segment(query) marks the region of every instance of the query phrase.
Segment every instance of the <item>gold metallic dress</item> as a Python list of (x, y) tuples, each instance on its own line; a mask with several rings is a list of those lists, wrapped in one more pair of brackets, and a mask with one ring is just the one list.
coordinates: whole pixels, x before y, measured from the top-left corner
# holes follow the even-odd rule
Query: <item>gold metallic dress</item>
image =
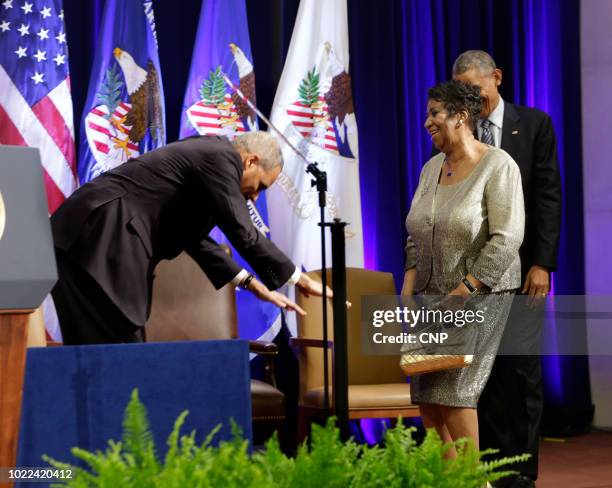
[(469, 176), (461, 182), (448, 186), (438, 184), (444, 161), (443, 153), (433, 157), (424, 167), (406, 222), (409, 236), (406, 247), (406, 269), (416, 268), (415, 292), (430, 295), (445, 295), (458, 286), (464, 276), (470, 273), (485, 284), (476, 307), (483, 309), (484, 322), (478, 324), (478, 335), (473, 363), (465, 368), (421, 375), (411, 378), (411, 396), (413, 402), (475, 408), (489, 376), (510, 309), (514, 291), (521, 286), (519, 248), (523, 239), (524, 225), (524, 206), (519, 167), (504, 150), (490, 147)]

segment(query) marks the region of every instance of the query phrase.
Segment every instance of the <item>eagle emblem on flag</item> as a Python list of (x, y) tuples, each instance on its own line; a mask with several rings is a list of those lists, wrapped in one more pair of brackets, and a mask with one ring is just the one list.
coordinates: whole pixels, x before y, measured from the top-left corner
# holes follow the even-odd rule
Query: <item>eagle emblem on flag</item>
[[(257, 129), (257, 118), (254, 112), (236, 93), (230, 94), (223, 78), (222, 66), (220, 65), (209, 71), (209, 76), (201, 84), (199, 92), (200, 100), (187, 109), (187, 118), (199, 135), (221, 135), (230, 138), (239, 133)], [(252, 64), (241, 49), (234, 43), (229, 44), (236, 65), (238, 69), (239, 83), (239, 88), (246, 97), (252, 101), (255, 101), (255, 76)]]
[(148, 132), (153, 140), (163, 140), (163, 114), (158, 73), (152, 61), (148, 61), (146, 69), (138, 65), (128, 52), (117, 47), (112, 51), (116, 62), (107, 71), (96, 98), (100, 104), (91, 109), (85, 120), (86, 137), (96, 163), (92, 169), (92, 177), (115, 167), (140, 154), (140, 143)]
[(286, 108), (286, 112), (292, 124), (303, 137), (310, 142), (334, 154), (353, 159), (356, 152), (352, 150), (348, 134), (355, 129), (350, 126), (348, 115), (354, 115), (350, 76), (336, 56), (332, 44), (325, 42), (319, 61), (303, 78), (298, 89), (298, 98), (293, 104)]
[[(230, 95), (228, 87), (223, 77), (222, 66), (218, 65), (214, 70), (209, 70), (208, 78), (204, 79), (200, 85), (199, 90), (200, 100), (190, 106), (186, 112), (189, 122), (199, 135), (220, 135), (231, 139), (238, 134), (257, 129), (257, 115), (240, 96), (235, 92)], [(242, 93), (251, 101), (255, 103), (255, 76), (252, 62), (247, 57), (239, 46), (232, 42), (229, 46), (233, 57), (233, 64), (237, 65), (239, 81), (238, 86)], [(249, 200), (247, 204), (253, 225), (263, 234), (267, 235), (270, 231), (253, 202)]]

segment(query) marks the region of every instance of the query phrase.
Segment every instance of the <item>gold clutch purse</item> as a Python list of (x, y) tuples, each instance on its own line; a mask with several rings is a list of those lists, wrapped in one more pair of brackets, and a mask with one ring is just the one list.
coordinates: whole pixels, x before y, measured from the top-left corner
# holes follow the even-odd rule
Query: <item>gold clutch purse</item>
[(468, 366), (473, 362), (478, 330), (474, 325), (458, 327), (451, 324), (430, 323), (432, 324), (421, 324), (415, 337), (419, 338), (423, 336), (430, 337), (443, 335), (448, 338), (442, 343), (417, 340), (413, 343), (403, 344), (401, 351), (400, 367), (407, 376), (411, 376), (445, 370), (461, 368)]
[(410, 353), (405, 353), (401, 355), (400, 366), (406, 376), (411, 376), (445, 370), (461, 368), (470, 365), (473, 361), (473, 355), (456, 355), (444, 354), (438, 355)]

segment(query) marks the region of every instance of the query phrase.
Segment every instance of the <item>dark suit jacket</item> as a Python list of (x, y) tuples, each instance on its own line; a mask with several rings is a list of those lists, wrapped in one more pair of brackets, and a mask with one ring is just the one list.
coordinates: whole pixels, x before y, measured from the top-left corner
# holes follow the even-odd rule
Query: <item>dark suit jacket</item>
[[(504, 101), (504, 115), (502, 131), (501, 149), (505, 150), (516, 162), (520, 168), (525, 204), (525, 236), (520, 252), (523, 280), (529, 268), (534, 265), (544, 266), (551, 270), (556, 269), (558, 246), (560, 235), (562, 195), (555, 134), (550, 117), (545, 113), (537, 109), (512, 104)], [(434, 147), (433, 154), (438, 152)]]
[(550, 117), (542, 111), (505, 102), (502, 132), (501, 148), (510, 154), (520, 167), (525, 201), (526, 219), (525, 237), (521, 251), (521, 257), (524, 272), (534, 265), (540, 265), (555, 270), (557, 263), (557, 254), (560, 235), (562, 198), (556, 139)]
[(229, 282), (241, 269), (208, 235), (216, 224), (269, 288), (275, 289), (287, 282), (295, 269), (294, 264), (270, 241), (260, 234), (252, 224), (244, 196), (240, 193), (240, 183), (243, 171), (240, 156), (225, 138), (204, 136), (182, 140), (138, 157), (94, 179), (74, 192), (52, 216), (51, 221), (55, 246), (67, 252), (71, 261), (88, 272), (130, 321), (137, 325), (143, 325), (149, 316), (154, 268), (161, 259), (171, 259), (184, 250), (195, 260), (218, 289)]

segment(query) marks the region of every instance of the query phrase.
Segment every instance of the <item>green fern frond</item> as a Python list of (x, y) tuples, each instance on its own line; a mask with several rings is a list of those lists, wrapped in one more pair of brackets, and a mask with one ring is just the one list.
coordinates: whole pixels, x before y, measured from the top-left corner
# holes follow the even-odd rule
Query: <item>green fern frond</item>
[[(281, 451), (276, 435), (267, 443), (265, 451), (249, 455), (249, 446), (236, 424), (232, 421), (232, 440), (221, 441), (216, 448), (212, 443), (221, 426), (215, 427), (202, 444), (197, 444), (195, 430), (185, 436), (180, 434), (187, 412), (183, 412), (177, 419), (167, 441), (169, 451), (162, 466), (156, 460), (145, 409), (138, 399), (138, 394), (135, 390), (126, 409), (123, 442), (110, 442), (105, 452), (89, 452), (75, 447), (72, 452), (87, 468), (79, 468), (44, 457), (46, 461), (58, 469), (72, 469), (75, 477), (56, 487), (87, 488), (95, 487), (112, 488), (181, 488), (185, 487), (272, 488), (286, 487), (367, 488), (480, 488), (488, 481), (493, 481), (513, 473), (508, 470), (499, 470), (513, 463), (526, 460), (528, 455), (483, 462), (482, 457), (492, 451), (478, 451), (470, 441), (463, 439), (446, 445), (433, 430), (428, 431), (423, 443), (417, 444), (413, 436), (415, 428), (406, 428), (401, 423), (386, 432), (383, 446), (358, 445), (353, 441), (343, 442), (332, 418), (324, 427), (313, 425), (310, 444), (301, 445), (295, 458), (289, 458)], [(445, 453), (454, 447), (458, 453), (455, 459), (445, 459)]]
[(184, 423), (185, 419), (189, 413), (188, 411), (183, 411), (179, 416), (174, 423), (173, 428), (168, 438), (167, 442), (168, 450), (165, 459), (166, 465), (174, 462), (179, 453), (180, 448), (179, 443), (180, 429)]
[(137, 466), (149, 465), (156, 462), (154, 440), (151, 432), (146, 410), (143, 404), (140, 402), (137, 388), (132, 393), (131, 398), (126, 408), (123, 423), (123, 435), (122, 437), (126, 452), (132, 455)]

